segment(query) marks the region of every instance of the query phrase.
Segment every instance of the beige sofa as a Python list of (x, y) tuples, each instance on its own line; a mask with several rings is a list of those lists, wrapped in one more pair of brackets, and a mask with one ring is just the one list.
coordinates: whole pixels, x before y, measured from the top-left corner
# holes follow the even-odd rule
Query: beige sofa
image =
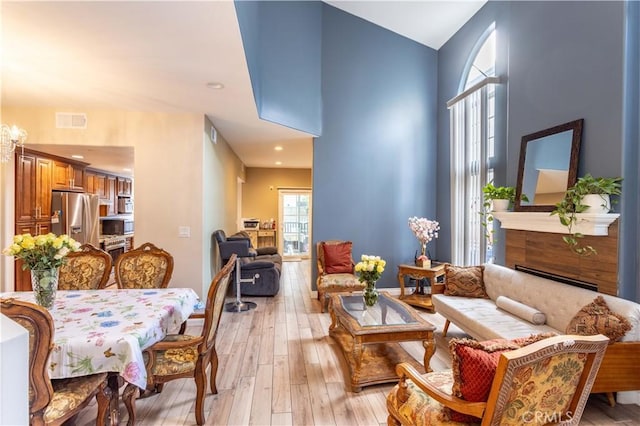
[[(607, 393), (613, 405), (613, 392), (640, 390), (640, 304), (623, 299), (564, 284), (498, 265), (486, 264), (483, 275), (483, 280), (489, 299), (470, 298), (444, 295), (444, 284), (437, 284), (432, 287), (432, 299), (435, 310), (447, 319), (444, 331), (445, 336), (450, 322), (477, 340), (487, 340), (497, 338), (513, 339), (534, 333), (551, 332), (563, 334), (570, 321), (581, 308), (590, 303), (599, 295), (603, 296), (610, 309), (628, 319), (632, 327), (619, 342), (609, 345), (591, 393)], [(545, 313), (546, 323), (542, 325), (536, 325), (496, 307), (496, 299), (502, 295)]]

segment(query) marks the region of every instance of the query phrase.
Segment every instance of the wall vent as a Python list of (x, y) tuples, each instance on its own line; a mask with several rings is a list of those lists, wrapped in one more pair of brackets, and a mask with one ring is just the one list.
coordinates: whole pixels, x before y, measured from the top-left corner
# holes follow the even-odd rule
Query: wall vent
[(87, 125), (87, 115), (83, 113), (56, 113), (56, 128), (86, 129)]

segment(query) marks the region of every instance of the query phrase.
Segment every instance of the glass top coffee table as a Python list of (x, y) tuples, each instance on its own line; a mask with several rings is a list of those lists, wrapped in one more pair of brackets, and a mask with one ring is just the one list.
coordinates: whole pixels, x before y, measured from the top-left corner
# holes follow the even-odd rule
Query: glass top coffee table
[[(332, 322), (329, 328), (329, 335), (334, 338), (341, 348), (350, 370), (352, 390), (358, 393), (364, 386), (399, 381), (394, 368), (398, 363), (407, 362), (411, 364), (420, 372), (430, 372), (429, 362), (435, 350), (434, 332), (435, 326), (425, 320), (410, 306), (394, 298), (385, 292), (381, 292), (377, 303), (372, 307), (365, 308), (362, 296), (345, 293), (330, 294), (330, 311)], [(403, 349), (399, 342), (421, 340), (425, 351), (422, 365)]]

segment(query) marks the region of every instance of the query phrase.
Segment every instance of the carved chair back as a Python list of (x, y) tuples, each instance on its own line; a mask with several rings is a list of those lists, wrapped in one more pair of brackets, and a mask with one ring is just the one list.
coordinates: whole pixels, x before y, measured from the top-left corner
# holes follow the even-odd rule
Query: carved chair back
[(204, 339), (199, 351), (201, 353), (209, 352), (215, 344), (215, 340), (219, 323), (224, 306), (224, 303), (230, 281), (231, 273), (234, 269), (237, 255), (233, 254), (229, 260), (214, 278), (210, 286), (206, 300), (204, 322), (202, 334)]
[(42, 418), (45, 409), (53, 397), (54, 391), (48, 373), (48, 360), (52, 346), (54, 332), (53, 319), (46, 309), (34, 304), (13, 299), (1, 299), (0, 304), (2, 313), (29, 331), (29, 396), (30, 418)]
[(516, 350), (502, 353), (498, 365), (483, 418), (482, 425), (521, 424), (533, 421), (540, 423), (539, 419), (543, 418), (542, 423), (578, 424), (584, 410), (589, 394), (608, 345), (609, 339), (602, 335), (592, 336), (570, 336), (564, 335), (546, 339)]
[(74, 252), (68, 254), (66, 263), (60, 267), (58, 285), (58, 289), (63, 290), (77, 290), (100, 289), (105, 288), (108, 282), (111, 273), (112, 265), (112, 259), (110, 255), (104, 251), (97, 248), (90, 244), (85, 244), (80, 247), (80, 251)]
[(167, 287), (172, 275), (174, 265), (174, 261), (172, 255), (164, 250), (157, 247), (151, 243), (146, 243), (138, 248), (124, 253), (117, 258), (115, 265), (115, 275), (117, 286), (124, 289), (165, 288)]

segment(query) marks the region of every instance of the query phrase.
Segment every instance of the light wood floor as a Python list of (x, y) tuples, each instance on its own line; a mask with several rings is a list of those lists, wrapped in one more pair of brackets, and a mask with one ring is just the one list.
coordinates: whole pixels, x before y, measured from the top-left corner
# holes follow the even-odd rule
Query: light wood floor
[[(310, 287), (310, 261), (284, 262), (280, 293), (274, 298), (242, 298), (258, 303), (257, 309), (242, 313), (223, 313), (218, 333), (217, 346), (220, 362), (217, 380), (219, 394), (206, 396), (205, 411), (209, 425), (384, 425), (387, 417), (385, 398), (393, 384), (367, 387), (360, 393), (351, 392), (348, 383), (347, 366), (339, 349), (328, 335), (329, 315), (320, 313), (320, 305)], [(138, 425), (195, 425), (194, 407), (195, 385), (191, 378), (167, 383), (162, 393), (137, 401)], [(640, 406), (634, 404), (609, 407), (604, 397), (595, 394), (590, 399), (580, 425), (640, 425)], [(445, 340), (440, 334), (444, 320), (440, 315), (426, 313), (422, 315), (438, 327), (436, 334), (437, 348), (430, 365), (435, 371), (451, 367)], [(77, 425), (92, 425), (95, 421), (95, 405), (83, 411), (76, 421)], [(420, 362), (425, 351), (419, 342), (402, 344)], [(187, 334), (199, 334), (201, 323), (190, 321)], [(452, 325), (446, 338), (465, 336)], [(127, 416), (126, 411), (121, 403), (120, 415), (122, 424), (126, 424)]]

